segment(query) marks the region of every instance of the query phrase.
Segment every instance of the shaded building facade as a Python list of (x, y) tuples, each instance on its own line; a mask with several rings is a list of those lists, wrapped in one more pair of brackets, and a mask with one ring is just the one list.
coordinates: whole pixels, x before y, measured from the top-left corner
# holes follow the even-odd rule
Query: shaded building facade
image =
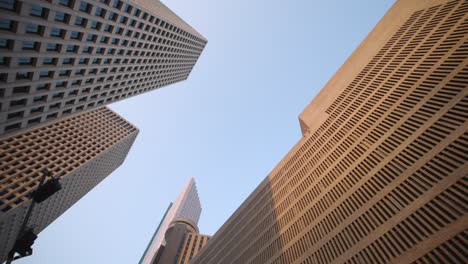
[(16, 241), (32, 199), (29, 195), (34, 191), (42, 175), (41, 170), (46, 169), (51, 172), (51, 176), (60, 180), (62, 189), (43, 202), (34, 206), (26, 227), (37, 234), (44, 229), (123, 163), (138, 133), (138, 129), (106, 107), (97, 109), (74, 117), (67, 118), (55, 123), (37, 127), (19, 135), (4, 138), (0, 140), (0, 201), (0, 263), (4, 260)]
[(242, 204), (191, 262), (195, 264), (224, 263), (466, 263), (468, 259), (468, 214), (467, 191), (468, 181), (468, 1), (410, 0), (397, 1), (299, 117), (303, 136), (266, 178)]
[[(178, 248), (186, 232), (189, 232), (187, 228), (193, 232), (198, 233), (198, 227), (197, 226), (200, 216), (202, 210), (194, 178), (191, 178), (187, 184), (183, 189), (174, 203), (171, 203), (148, 245), (139, 263), (150, 264), (159, 263), (164, 248), (168, 249), (165, 251), (176, 251)], [(167, 241), (165, 237), (171, 234), (170, 238), (172, 246), (166, 248)], [(166, 253), (166, 258), (173, 257), (172, 253)], [(168, 233), (169, 229), (174, 230)]]
[(158, 250), (157, 254), (152, 263), (153, 264), (165, 264), (169, 263), (180, 264), (188, 264), (193, 257), (204, 247), (211, 236), (199, 234), (198, 226), (190, 219), (178, 218), (171, 222), (171, 223), (165, 234), (165, 242)]
[(3, 0), (0, 5), (0, 136), (33, 127), (43, 123), (55, 121), (67, 116), (95, 109), (117, 101), (187, 79), (198, 58), (207, 42), (202, 36), (158, 0), (137, 0), (133, 1), (121, 0), (50, 0), (46, 1), (30, 0)]

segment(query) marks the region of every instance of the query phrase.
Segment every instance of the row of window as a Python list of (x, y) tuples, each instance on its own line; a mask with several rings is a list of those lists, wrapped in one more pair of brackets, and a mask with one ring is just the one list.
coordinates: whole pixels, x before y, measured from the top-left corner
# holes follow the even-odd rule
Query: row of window
[[(78, 58), (66, 57), (61, 59), (60, 64), (62, 66), (73, 66), (76, 61), (76, 65), (87, 65), (91, 64), (95, 65), (128, 64), (145, 64), (148, 66), (144, 67), (139, 67), (135, 65), (134, 69), (141, 69), (166, 68), (187, 66), (195, 63), (195, 58), (190, 60), (154, 58), (154, 59), (141, 59), (134, 58), (130, 59), (125, 57), (123, 58), (88, 58), (82, 57)], [(49, 57), (38, 58), (34, 57), (17, 57), (17, 65), (22, 66), (47, 66), (52, 65), (56, 66), (59, 65), (59, 58)], [(6, 67), (11, 66), (12, 57), (0, 57), (0, 66)], [(107, 68), (103, 68), (100, 72), (107, 73)], [(96, 74), (97, 72), (90, 71), (89, 74)], [(146, 64), (156, 64), (158, 65), (148, 65)]]
[[(82, 104), (75, 107), (75, 112), (84, 110), (86, 108), (91, 108), (108, 103), (115, 101), (144, 92), (148, 91), (148, 90), (167, 85), (183, 79), (183, 77), (175, 77), (169, 79), (156, 81), (151, 84), (156, 85), (156, 87), (152, 88), (148, 87), (137, 90), (135, 90), (136, 86), (128, 87), (123, 90), (128, 93), (118, 95), (97, 101), (86, 104)], [(22, 123), (18, 122), (5, 126), (5, 131), (13, 131), (18, 129), (22, 127)], [(30, 113), (35, 115), (44, 111), (45, 110), (43, 106), (38, 107), (31, 107)], [(41, 117), (37, 117), (28, 120), (26, 126), (33, 125), (41, 122)], [(54, 110), (63, 107), (67, 106), (66, 102), (63, 106), (60, 102), (53, 104), (49, 106), (49, 110)], [(24, 111), (13, 113), (9, 118), (14, 119), (22, 118), (24, 115)], [(48, 115), (43, 119), (48, 120), (56, 118), (59, 116), (59, 112), (55, 112)], [(62, 111), (61, 114), (62, 115), (72, 114), (73, 108), (69, 108)], [(79, 102), (85, 102), (89, 98), (80, 98)], [(97, 95), (92, 95), (89, 99), (97, 99)], [(71, 101), (67, 101), (69, 106), (73, 103)], [(77, 102), (73, 102), (74, 105)]]
[[(184, 36), (185, 38), (167, 32), (168, 36), (170, 34), (171, 38), (183, 42), (202, 48), (204, 41), (185, 32), (153, 16), (149, 16), (150, 25), (143, 22), (139, 22), (133, 18), (130, 18), (100, 7), (95, 8), (94, 16), (96, 16), (123, 24), (125, 26), (129, 25), (130, 26), (141, 29), (145, 28), (146, 31), (155, 33), (157, 29), (157, 34), (166, 33), (164, 30), (155, 28), (154, 25), (155, 25)], [(35, 17), (47, 19), (51, 10), (48, 9), (36, 4), (32, 4), (29, 15)], [(112, 32), (114, 26), (102, 23), (91, 19), (89, 23), (91, 29), (101, 30), (101, 25), (104, 32)], [(55, 21), (68, 24), (70, 23), (71, 15), (60, 11), (56, 11), (54, 18)], [(0, 9), (4, 9), (16, 11), (18, 4), (16, 0), (2, 0), (2, 4), (0, 5)], [(92, 5), (84, 1), (80, 1), (79, 11), (91, 14)], [(86, 27), (88, 23), (88, 19), (78, 16), (75, 19), (74, 24), (78, 26)], [(116, 34), (123, 34), (123, 29), (119, 27), (116, 27)], [(137, 19), (141, 11), (140, 11), (133, 14)], [(147, 13), (143, 12), (145, 15), (141, 18), (145, 19), (148, 17)], [(71, 7), (70, 2), (68, 4), (62, 3), (60, 4)], [(130, 36), (132, 33), (128, 31), (124, 34)], [(189, 39), (197, 40), (197, 42), (190, 40)]]

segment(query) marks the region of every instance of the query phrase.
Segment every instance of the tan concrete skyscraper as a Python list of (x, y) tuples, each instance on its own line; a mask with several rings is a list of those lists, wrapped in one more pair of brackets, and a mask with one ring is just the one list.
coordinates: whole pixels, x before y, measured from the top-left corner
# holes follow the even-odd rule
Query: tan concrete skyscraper
[(468, 257), (468, 178), (468, 1), (420, 0), (401, 0), (394, 5), (299, 117), (303, 134), (302, 138), (219, 230), (191, 263), (197, 264), (268, 263), (468, 263)]
[(48, 1), (30, 0), (1, 0), (0, 5), (0, 136), (44, 123), (58, 120), (66, 116), (91, 110), (116, 101), (187, 79), (198, 58), (208, 41), (158, 0), (52, 0)]
[(123, 162), (138, 133), (138, 129), (106, 107), (104, 107), (80, 115), (64, 119), (58, 122), (38, 127), (20, 135), (7, 137), (0, 141), (0, 262), (4, 261), (7, 254), (12, 248), (17, 238), (32, 200), (30, 196), (38, 184), (42, 169), (48, 169), (53, 177), (60, 179), (62, 189), (58, 192), (40, 204), (36, 204), (25, 227), (31, 229), (35, 234), (39, 233), (112, 172)]

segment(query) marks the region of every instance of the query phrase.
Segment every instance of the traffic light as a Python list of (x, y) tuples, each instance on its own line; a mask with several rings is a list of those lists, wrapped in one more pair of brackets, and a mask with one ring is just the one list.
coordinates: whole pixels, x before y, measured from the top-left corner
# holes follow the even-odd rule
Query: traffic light
[(33, 251), (32, 248), (31, 248), (37, 238), (37, 235), (30, 230), (29, 230), (24, 233), (22, 237), (18, 239), (15, 243), (13, 250), (22, 256), (22, 257), (31, 255)]
[(57, 192), (62, 188), (60, 183), (58, 179), (53, 178), (49, 180), (45, 183), (46, 184), (41, 185), (38, 189), (31, 193), (31, 195), (33, 199), (36, 203), (40, 203), (44, 201), (51, 196)]

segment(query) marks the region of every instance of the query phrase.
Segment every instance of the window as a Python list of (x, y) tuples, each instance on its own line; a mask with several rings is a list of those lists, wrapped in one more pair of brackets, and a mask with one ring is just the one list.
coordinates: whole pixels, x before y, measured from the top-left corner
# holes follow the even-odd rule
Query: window
[(59, 73), (60, 78), (61, 77), (65, 76), (69, 76), (71, 71), (69, 70), (60, 70)]
[(32, 72), (17, 72), (16, 76), (16, 80), (22, 80), (31, 79), (32, 76)]
[(61, 92), (53, 94), (53, 97), (51, 98), (55, 99), (59, 98), (63, 98), (64, 94), (64, 92)]
[[(56, 118), (58, 115), (58, 113), (52, 113), (54, 114), (50, 114), (46, 116), (47, 119)], [(56, 107), (56, 105), (52, 105), (54, 106), (51, 106), (51, 108), (54, 107)]]
[(31, 114), (36, 113), (43, 112), (44, 108), (43, 106), (39, 107), (32, 107), (30, 111)]
[(36, 87), (36, 91), (45, 91), (49, 90), (49, 88), (50, 84), (46, 84), (42, 83), (41, 84), (37, 84)]
[(121, 4), (121, 1), (119, 0), (114, 0), (112, 7), (117, 8), (119, 8)]
[(78, 47), (77, 45), (73, 45), (69, 44), (68, 46), (67, 44), (66, 52), (76, 52), (78, 48)]
[(92, 47), (88, 46), (84, 46), (82, 52), (85, 53), (91, 53), (92, 51)]
[(65, 6), (70, 7), (71, 5), (71, 1), (69, 0), (59, 0), (59, 4)]
[(39, 117), (36, 118), (28, 120), (28, 125), (31, 124), (40, 123), (41, 118)]
[(55, 17), (55, 21), (66, 23), (68, 22), (69, 16), (69, 15), (63, 12), (61, 12), (57, 11)]
[(100, 41), (102, 43), (106, 43), (109, 38), (105, 36), (101, 36)]
[(116, 21), (117, 17), (118, 19), (118, 14), (117, 14), (113, 12), (109, 12), (108, 19), (114, 21)]
[(56, 84), (56, 88), (65, 88), (67, 84), (67, 82), (65, 81), (60, 81), (62, 82), (57, 82)]
[(12, 0), (0, 0), (0, 9), (4, 9), (12, 11), (14, 11), (16, 10), (17, 2), (18, 1)]
[(94, 42), (97, 36), (93, 34), (88, 34), (86, 40), (89, 41)]
[(52, 75), (52, 71), (40, 71), (39, 73), (39, 77), (42, 78), (50, 78)]
[(21, 65), (32, 65), (33, 63), (33, 58), (29, 57), (22, 57), (18, 58), (18, 64)]
[(105, 48), (100, 47), (102, 48), (97, 48), (96, 51), (97, 54), (104, 54)]
[(95, 13), (96, 16), (104, 17), (104, 9), (100, 7), (97, 7)]
[(71, 31), (70, 38), (71, 39), (80, 40), (81, 34), (80, 32), (75, 31)]
[(129, 13), (130, 13), (131, 10), (131, 6), (129, 4), (125, 4), (123, 11)]
[(68, 96), (69, 94), (69, 96), (72, 95), (77, 95), (79, 91), (77, 90), (72, 90), (74, 91), (69, 92)]
[(85, 73), (85, 69), (80, 69), (75, 71), (75, 75), (84, 75)]
[(14, 21), (6, 19), (1, 19), (0, 17), (0, 28), (1, 30), (5, 30), (12, 31), (13, 29)]
[(100, 60), (101, 59), (95, 58), (92, 60), (92, 64), (99, 64)]
[(9, 66), (10, 59), (12, 58), (8, 57), (0, 57), (0, 66)]
[(80, 26), (85, 27), (86, 23), (86, 19), (82, 17), (77, 16), (75, 19), (75, 25), (76, 25)]
[(80, 4), (79, 11), (85, 12), (88, 13), (90, 11), (91, 7), (92, 6), (88, 3), (84, 1), (81, 1)]
[(46, 14), (46, 9), (38, 5), (33, 4), (31, 7), (30, 15), (33, 16), (45, 18)]
[(11, 45), (11, 40), (3, 39), (0, 38), (0, 49), (9, 49)]
[(34, 24), (30, 23), (26, 25), (25, 32), (28, 33), (32, 34), (36, 34), (40, 35), (43, 31), (44, 27), (36, 24)]
[(78, 63), (81, 64), (87, 64), (88, 60), (89, 59), (84, 58), (80, 58)]
[(72, 65), (73, 63), (73, 58), (64, 58), (63, 60), (63, 64), (66, 65)]
[(47, 95), (40, 95), (38, 96), (34, 96), (33, 98), (33, 102), (45, 102), (47, 99)]
[(48, 43), (47, 46), (47, 51), (59, 51), (60, 45), (55, 43)]
[(30, 41), (23, 41), (22, 44), (22, 49), (25, 50), (38, 50), (38, 46), (39, 44), (38, 42)]
[(54, 65), (55, 63), (55, 59), (50, 57), (44, 57), (43, 59), (43, 63), (41, 64), (46, 65)]
[(53, 37), (62, 37), (64, 34), (64, 30), (57, 28), (53, 28), (51, 31), (50, 36)]
[(105, 24), (104, 28), (102, 29), (106, 32), (112, 32), (112, 26), (108, 24)]
[(10, 106), (12, 107), (19, 106), (25, 106), (27, 102), (27, 99), (20, 99), (18, 100), (13, 100), (10, 102)]
[(90, 28), (91, 27), (93, 29), (99, 29), (101, 24), (101, 23), (96, 21), (92, 21), (91, 24)]
[(17, 87), (14, 87), (13, 90), (13, 94), (25, 94), (29, 93), (30, 87), (31, 86), (21, 86)]
[(24, 111), (18, 111), (20, 112), (16, 112), (8, 114), (7, 119), (9, 120), (13, 119), (22, 118), (24, 115)]
[(119, 39), (115, 38), (114, 38), (112, 40), (112, 44), (116, 45), (117, 43), (118, 45)]

